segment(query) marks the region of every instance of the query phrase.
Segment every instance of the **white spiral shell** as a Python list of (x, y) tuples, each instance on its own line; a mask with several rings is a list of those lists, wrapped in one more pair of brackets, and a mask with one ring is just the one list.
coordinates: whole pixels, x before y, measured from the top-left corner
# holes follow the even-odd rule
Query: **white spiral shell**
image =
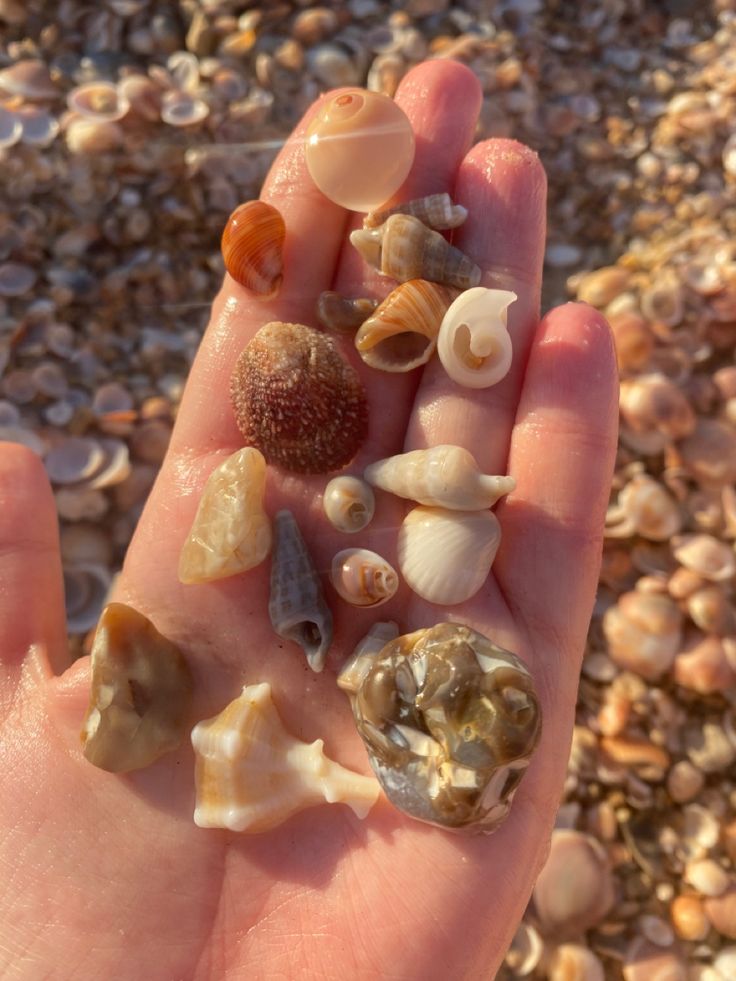
[(463, 292), (449, 307), (440, 326), (437, 344), (438, 355), (448, 375), (460, 386), (472, 388), (484, 388), (496, 384), (508, 373), (512, 358), (512, 343), (507, 328), (507, 307), (518, 298), (512, 291), (474, 287)]
[(337, 552), (332, 561), (330, 576), (332, 584), (340, 596), (352, 605), (370, 607), (378, 606), (389, 600), (396, 592), (398, 585), (398, 577), (393, 567), (383, 558), (375, 552), (361, 548), (350, 548)]
[(501, 527), (492, 511), (452, 511), (441, 508), (420, 506), (409, 512), (399, 530), (397, 549), (399, 567), (406, 582), (415, 593), (426, 600), (441, 605), (453, 605), (467, 600), (477, 592), (486, 580), (501, 541)]
[(326, 516), (334, 528), (342, 532), (351, 534), (360, 531), (370, 523), (374, 514), (375, 500), (372, 489), (368, 483), (356, 476), (344, 475), (329, 480), (323, 495), (323, 507)]

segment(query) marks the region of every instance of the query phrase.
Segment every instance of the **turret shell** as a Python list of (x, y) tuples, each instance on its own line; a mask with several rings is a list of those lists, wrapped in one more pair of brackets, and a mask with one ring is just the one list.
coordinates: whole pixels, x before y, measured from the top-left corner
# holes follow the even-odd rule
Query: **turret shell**
[(279, 210), (263, 201), (254, 200), (241, 205), (229, 216), (222, 236), (221, 247), (226, 269), (236, 281), (252, 292), (265, 297), (273, 297), (278, 293), (283, 277), (283, 249), (285, 238), (285, 224)]
[(452, 229), (463, 224), (469, 212), (462, 206), (453, 203), (448, 193), (443, 192), (414, 199), (384, 210), (373, 211), (366, 215), (363, 222), (363, 228), (374, 228), (379, 226), (394, 214), (405, 214), (412, 215), (431, 229), (440, 230)]
[(328, 483), (323, 494), (323, 507), (326, 515), (333, 527), (342, 532), (351, 534), (359, 532), (369, 524), (373, 517), (375, 506), (375, 500), (373, 491), (369, 484), (355, 476), (346, 475), (333, 478)]
[(374, 551), (361, 548), (350, 548), (337, 552), (332, 561), (330, 576), (333, 586), (339, 595), (349, 603), (356, 606), (375, 607), (387, 602), (396, 592), (399, 580), (395, 570), (388, 562)]
[(517, 299), (516, 294), (510, 291), (475, 287), (464, 292), (449, 306), (440, 327), (437, 344), (438, 355), (448, 375), (460, 386), (474, 388), (484, 388), (496, 384), (508, 373), (512, 358), (512, 343), (507, 328), (507, 307)]
[(417, 450), (376, 461), (365, 468), (364, 475), (369, 483), (393, 494), (430, 506), (438, 506), (454, 510), (471, 510), (491, 508), (502, 496), (514, 490), (516, 483), (511, 476), (493, 476), (482, 474), (472, 454), (462, 447), (451, 445), (439, 445), (429, 449)]

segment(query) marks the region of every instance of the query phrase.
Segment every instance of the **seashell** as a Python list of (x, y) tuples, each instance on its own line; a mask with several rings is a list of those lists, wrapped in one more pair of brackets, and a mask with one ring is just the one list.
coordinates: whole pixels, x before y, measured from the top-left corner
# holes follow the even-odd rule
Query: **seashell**
[(678, 937), (690, 941), (697, 941), (705, 939), (710, 929), (710, 924), (703, 908), (703, 901), (696, 895), (679, 895), (673, 901), (670, 908), (670, 915), (673, 927)]
[(146, 617), (130, 607), (120, 603), (111, 603), (104, 609), (97, 628), (91, 654), (91, 695), (81, 734), (84, 756), (97, 767), (113, 772), (124, 772), (145, 767), (181, 743), (190, 709), (193, 687), (191, 673), (179, 649), (160, 634)]
[(714, 859), (700, 859), (688, 863), (685, 869), (683, 878), (685, 882), (693, 886), (702, 896), (720, 896), (726, 891), (730, 883), (728, 874)]
[(670, 439), (679, 439), (691, 433), (696, 425), (696, 416), (685, 395), (672, 381), (662, 374), (653, 373), (620, 382), (620, 410), (622, 418), (635, 432), (644, 432), (655, 431)]
[(43, 101), (56, 98), (60, 93), (53, 82), (48, 69), (42, 60), (34, 59), (27, 59), (19, 61), (0, 71), (0, 89), (11, 95), (21, 96), (25, 99)]
[(547, 970), (547, 981), (605, 981), (605, 975), (603, 966), (597, 955), (583, 945), (577, 944), (563, 944), (557, 947), (552, 957)]
[(622, 668), (633, 671), (649, 681), (656, 681), (670, 668), (681, 645), (682, 629), (682, 613), (676, 604), (669, 596), (633, 591), (620, 596), (617, 604), (606, 611), (602, 622), (610, 656)]
[(455, 623), (441, 623), (392, 640), (378, 653), (366, 651), (367, 668), (351, 658), (349, 669), (358, 689), (351, 683), (341, 685), (349, 692), (355, 721), (375, 773), (391, 803), (415, 819), (457, 831), (490, 833), (501, 823), (510, 809), (512, 798), (540, 737), (541, 715), (530, 674), (522, 661), (467, 626)]
[(52, 113), (35, 106), (24, 106), (17, 111), (17, 115), (22, 127), (21, 142), (27, 145), (41, 147), (48, 147), (54, 140), (58, 134), (60, 128), (59, 123)]
[(688, 596), (685, 604), (688, 614), (696, 625), (703, 631), (720, 635), (730, 635), (736, 633), (736, 614), (724, 588), (716, 584), (710, 584), (693, 592)]
[(573, 936), (593, 927), (602, 921), (614, 903), (614, 882), (609, 862), (602, 846), (591, 836), (578, 831), (565, 829), (553, 831), (547, 860), (536, 882), (533, 893), (533, 903), (543, 932), (558, 938)]
[(682, 566), (713, 582), (719, 582), (731, 579), (736, 571), (736, 555), (732, 546), (706, 534), (688, 534), (676, 537), (671, 544), (673, 555)]
[(311, 177), (321, 192), (332, 201), (350, 210), (367, 211), (387, 201), (402, 185), (412, 166), (415, 150), (414, 136), (410, 122), (399, 106), (391, 99), (381, 94), (360, 89), (352, 89), (327, 98), (308, 127), (305, 140), (305, 158)]
[(51, 448), (46, 455), (45, 462), (47, 473), (52, 482), (58, 484), (72, 484), (89, 478), (98, 472), (105, 460), (105, 452), (99, 442), (89, 438), (72, 436), (64, 439)]
[(193, 96), (186, 92), (171, 90), (163, 95), (161, 104), (160, 117), (163, 122), (174, 127), (183, 127), (199, 123), (209, 115), (210, 108), (204, 100)]
[(494, 514), (488, 510), (472, 511), (452, 511), (439, 508), (420, 506), (409, 512), (399, 530), (397, 546), (398, 563), (403, 577), (412, 590), (424, 599), (442, 605), (452, 605), (469, 599), (480, 589), (487, 577), (501, 541), (501, 528)]
[(195, 771), (196, 799), (194, 823), (203, 828), (225, 828), (238, 832), (258, 833), (276, 827), (301, 810), (324, 803), (346, 803), (359, 818), (364, 818), (377, 800), (381, 788), (374, 779), (354, 773), (325, 757), (321, 738), (308, 745), (288, 733), (272, 701), (270, 684), (263, 683), (243, 687), (243, 692), (216, 717), (198, 723), (191, 732), (191, 739), (196, 755)]
[(655, 348), (655, 339), (647, 324), (646, 320), (635, 310), (625, 310), (612, 315), (607, 311), (607, 318), (615, 341), (616, 355), (619, 371), (624, 372), (642, 369), (647, 363)]
[(222, 235), (221, 248), (227, 272), (241, 285), (264, 298), (274, 297), (279, 291), (283, 277), (283, 250), (286, 230), (283, 218), (276, 208), (262, 201), (254, 200), (240, 205), (228, 218)]
[(683, 518), (679, 504), (659, 482), (646, 474), (636, 474), (620, 492), (617, 503), (609, 508), (606, 515), (605, 536), (611, 538), (629, 537), (638, 534), (652, 541), (666, 541), (681, 529)]
[(118, 123), (80, 117), (73, 117), (69, 122), (65, 132), (66, 143), (70, 153), (84, 156), (102, 154), (115, 150), (124, 142), (123, 130)]
[(123, 118), (128, 112), (130, 105), (121, 88), (110, 82), (101, 80), (98, 80), (75, 87), (67, 96), (67, 103), (70, 110), (85, 118), (114, 122)]
[(436, 230), (444, 230), (456, 228), (465, 222), (469, 211), (464, 207), (453, 203), (448, 193), (444, 192), (429, 195), (402, 203), (385, 210), (373, 211), (366, 215), (363, 221), (363, 228), (372, 228), (380, 226), (393, 214), (408, 214), (416, 218), (429, 228)]
[(450, 245), (441, 234), (430, 229), (411, 215), (394, 214), (383, 225), (373, 229), (357, 229), (350, 234), (350, 241), (367, 262), (384, 274), (402, 282), (414, 279), (424, 279), (465, 290), (477, 286), (481, 278), (481, 269), (458, 249)]
[(405, 372), (426, 363), (434, 352), (442, 318), (457, 293), (449, 288), (426, 280), (414, 279), (406, 282), (395, 288), (360, 327), (355, 335), (355, 346), (364, 362), (374, 368), (394, 372)]
[(7, 262), (0, 265), (0, 297), (14, 297), (21, 296), (29, 292), (36, 282), (38, 273), (30, 266), (14, 262)]
[(269, 615), (276, 634), (302, 646), (310, 666), (315, 672), (321, 672), (332, 640), (333, 626), (331, 612), (325, 601), (319, 577), (293, 515), (287, 510), (279, 511), (274, 520), (274, 545), (272, 558)]
[(339, 687), (351, 696), (357, 692), (367, 672), (371, 666), (373, 659), (379, 655), (385, 646), (399, 636), (399, 630), (397, 625), (394, 621), (379, 622), (373, 624), (366, 635), (359, 641), (350, 657), (343, 666), (337, 678), (337, 683)]
[(80, 562), (64, 564), (64, 589), (67, 629), (70, 634), (87, 632), (97, 623), (111, 587), (112, 577), (107, 567), (94, 562)]
[(728, 981), (736, 976), (736, 946), (723, 947), (714, 955), (713, 968), (717, 973), (717, 981)]
[(367, 298), (348, 299), (333, 291), (323, 291), (318, 298), (317, 315), (321, 323), (329, 329), (338, 333), (350, 333), (358, 329), (373, 312), (379, 304), (378, 300)]
[(127, 478), (131, 470), (131, 465), (128, 446), (122, 439), (102, 438), (98, 442), (104, 456), (99, 467), (88, 481), (88, 486), (93, 489), (101, 489), (113, 486), (121, 482)]
[(736, 479), (736, 430), (731, 426), (717, 419), (698, 418), (692, 433), (678, 444), (678, 452), (687, 471), (700, 483), (705, 486), (721, 486), (733, 483)]
[(17, 113), (0, 106), (0, 149), (5, 149), (15, 145), (19, 142), (23, 133), (23, 125)]
[(697, 767), (688, 760), (681, 760), (674, 764), (668, 773), (666, 783), (668, 793), (675, 803), (685, 803), (694, 799), (703, 788), (705, 781), (705, 776)]
[(375, 503), (373, 491), (365, 481), (353, 476), (339, 476), (328, 482), (323, 495), (323, 507), (328, 520), (336, 529), (345, 533), (355, 533), (366, 527), (373, 518)]
[(373, 607), (378, 606), (389, 600), (396, 592), (398, 585), (398, 577), (393, 567), (377, 553), (366, 549), (350, 548), (339, 552), (333, 557), (330, 575), (332, 584), (339, 595), (349, 603), (356, 606)]
[(441, 324), (437, 341), (438, 356), (450, 378), (462, 387), (485, 388), (497, 383), (508, 373), (512, 358), (512, 343), (507, 328), (507, 307), (517, 299), (516, 294), (510, 291), (475, 287), (464, 292), (450, 305)]
[(255, 567), (263, 561), (270, 551), (272, 542), (271, 525), (263, 506), (266, 476), (266, 465), (264, 457), (257, 449), (246, 447), (231, 455), (211, 473), (204, 488), (195, 518), (180, 555), (178, 573), (180, 581), (187, 584), (211, 581), (239, 574)]
[(462, 447), (444, 444), (430, 448), (400, 454), (374, 462), (365, 469), (364, 476), (369, 483), (393, 494), (430, 506), (437, 506), (453, 510), (477, 510), (491, 508), (501, 497), (513, 491), (516, 485), (515, 478), (508, 476), (493, 476), (482, 474), (473, 455)]
[(532, 974), (542, 958), (544, 951), (544, 943), (537, 930), (530, 924), (522, 921), (517, 929), (505, 958), (505, 963), (511, 970), (514, 977), (526, 977)]
[(343, 467), (354, 457), (367, 435), (368, 413), (366, 394), (357, 372), (341, 357), (332, 338), (307, 326), (272, 322), (261, 328), (240, 355), (231, 379), (231, 396), (237, 423), (246, 443), (260, 449), (268, 462), (298, 473), (323, 473)]
[(736, 684), (736, 664), (731, 665), (726, 648), (727, 639), (714, 636), (696, 636), (679, 649), (674, 661), (674, 678), (676, 683), (689, 690), (708, 695), (729, 692)]
[(635, 936), (626, 950), (622, 967), (622, 981), (688, 981), (689, 976), (687, 965), (679, 951), (674, 947), (662, 948), (643, 936)]
[(617, 266), (609, 266), (600, 268), (584, 276), (580, 281), (577, 288), (577, 299), (599, 308), (604, 308), (625, 290), (631, 278), (631, 272), (627, 269)]

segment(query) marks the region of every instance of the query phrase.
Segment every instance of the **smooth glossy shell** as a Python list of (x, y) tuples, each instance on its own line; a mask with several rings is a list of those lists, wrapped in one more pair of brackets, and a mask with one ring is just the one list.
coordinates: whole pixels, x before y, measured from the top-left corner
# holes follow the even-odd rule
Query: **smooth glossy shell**
[(347, 475), (334, 478), (327, 484), (323, 497), (323, 508), (330, 523), (339, 531), (350, 534), (358, 532), (369, 524), (374, 514), (375, 502), (373, 491), (369, 484), (359, 478)]
[(332, 584), (338, 594), (349, 603), (356, 606), (376, 607), (389, 600), (396, 592), (399, 580), (396, 571), (388, 562), (374, 551), (361, 548), (350, 548), (338, 552), (332, 560), (330, 576)]
[(360, 89), (353, 89), (327, 98), (307, 129), (305, 144), (306, 161), (311, 176), (318, 188), (332, 201), (351, 210), (368, 211), (388, 200), (401, 186), (413, 163), (415, 149), (413, 132), (408, 118), (393, 100), (381, 94)]
[(453, 511), (435, 507), (422, 507), (411, 510), (400, 527), (397, 545), (398, 562), (402, 576), (413, 591), (424, 599), (440, 605), (453, 605), (469, 599), (480, 589), (487, 577), (501, 541), (501, 527), (492, 511)]
[(435, 350), (439, 328), (446, 311), (456, 295), (456, 291), (426, 280), (416, 279), (402, 284), (392, 291), (359, 328), (355, 337), (355, 345), (362, 359), (371, 367), (392, 372), (405, 372), (427, 362)]
[(448, 375), (460, 386), (474, 388), (484, 388), (495, 384), (508, 374), (512, 358), (512, 343), (507, 328), (507, 307), (517, 299), (516, 294), (510, 291), (476, 287), (461, 294), (451, 305), (447, 311), (440, 328), (437, 345), (438, 355)]
[(332, 614), (325, 601), (318, 573), (293, 515), (287, 510), (279, 511), (274, 520), (274, 546), (272, 558), (269, 609), (269, 614), (273, 628), (278, 635), (303, 647), (310, 667), (316, 672), (322, 671), (333, 636)]
[(252, 292), (264, 297), (273, 297), (278, 293), (283, 277), (283, 249), (285, 238), (285, 223), (279, 211), (265, 202), (254, 200), (240, 205), (228, 218), (222, 235), (221, 248), (227, 271), (237, 282)]
[(387, 209), (368, 213), (363, 222), (363, 228), (372, 228), (380, 226), (393, 214), (408, 214), (413, 216), (429, 227), (436, 230), (445, 230), (457, 227), (466, 220), (468, 213), (467, 209), (462, 206), (453, 204), (449, 194), (444, 192), (425, 196), (399, 204)]
[(428, 449), (412, 451), (376, 461), (365, 468), (364, 476), (369, 483), (391, 493), (428, 506), (437, 506), (455, 510), (473, 510), (490, 508), (504, 495), (514, 490), (516, 483), (511, 476), (494, 476), (482, 474), (472, 454), (462, 447), (442, 444)]
[(91, 655), (91, 695), (81, 734), (84, 756), (96, 766), (112, 772), (124, 772), (144, 767), (179, 745), (185, 733), (191, 706), (193, 683), (191, 673), (179, 649), (160, 634), (145, 616), (124, 604), (112, 603), (105, 608), (99, 620)]
[(231, 381), (231, 397), (238, 426), (246, 443), (258, 447), (269, 463), (300, 473), (324, 473), (341, 468), (354, 457), (366, 437), (368, 428), (368, 410), (365, 390), (355, 370), (341, 357), (332, 338), (310, 327), (273, 322), (261, 328), (246, 347), (237, 362)]
[(416, 819), (454, 830), (473, 833), (494, 831), (509, 811), (512, 797), (538, 742), (541, 729), (541, 713), (528, 670), (520, 659), (470, 628), (460, 624), (443, 623), (391, 640), (377, 653), (371, 645), (348, 663), (338, 682), (350, 696), (354, 717), (376, 775), (391, 803)]
[(276, 827), (301, 810), (323, 803), (346, 803), (358, 817), (364, 818), (378, 797), (379, 787), (375, 780), (349, 771), (325, 756), (321, 738), (310, 744), (295, 739), (285, 728), (271, 698), (270, 685), (264, 683), (244, 687), (242, 693), (217, 716), (198, 723), (190, 735), (196, 756), (195, 773), (196, 792), (195, 823), (202, 828), (225, 828), (238, 832), (258, 833)]
[(450, 245), (441, 234), (430, 229), (411, 215), (394, 214), (382, 225), (373, 229), (358, 229), (351, 233), (350, 240), (365, 260), (384, 274), (402, 282), (414, 279), (424, 279), (465, 290), (477, 286), (481, 278), (481, 269), (458, 249)]
[(272, 541), (271, 525), (263, 506), (267, 465), (263, 456), (257, 449), (246, 447), (231, 455), (212, 472), (206, 483), (192, 527), (182, 549), (179, 564), (179, 580), (184, 583), (201, 583), (239, 574), (260, 564), (269, 553)]
[(333, 291), (323, 291), (318, 298), (317, 315), (321, 323), (330, 330), (339, 333), (352, 333), (356, 331), (378, 306), (379, 301), (371, 298), (361, 298), (349, 299)]

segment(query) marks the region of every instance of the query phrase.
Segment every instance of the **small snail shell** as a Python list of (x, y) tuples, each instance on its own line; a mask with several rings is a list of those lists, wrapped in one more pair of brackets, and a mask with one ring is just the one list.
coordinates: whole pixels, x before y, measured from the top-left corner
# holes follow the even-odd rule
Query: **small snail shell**
[(496, 384), (509, 372), (512, 356), (512, 344), (507, 328), (507, 307), (517, 299), (516, 294), (510, 291), (475, 287), (462, 293), (449, 307), (440, 326), (437, 345), (438, 355), (449, 376), (461, 386), (473, 388), (484, 388)]
[(237, 282), (253, 292), (264, 297), (276, 296), (281, 284), (283, 268), (282, 254), (285, 237), (285, 223), (278, 210), (265, 202), (254, 200), (240, 205), (229, 217), (222, 235), (221, 249), (227, 271)]
[(468, 210), (462, 206), (453, 204), (449, 194), (445, 192), (425, 196), (421, 198), (411, 200), (384, 210), (370, 212), (364, 219), (363, 228), (372, 228), (383, 224), (391, 215), (399, 213), (412, 215), (430, 228), (437, 230), (451, 229), (459, 226), (467, 219)]
[(372, 607), (381, 605), (394, 595), (398, 586), (398, 577), (395, 570), (388, 562), (375, 552), (365, 549), (350, 548), (341, 551), (333, 557), (330, 576), (332, 584), (340, 596), (352, 605)]
[(365, 481), (353, 476), (340, 476), (330, 480), (325, 489), (323, 497), (323, 507), (328, 520), (337, 530), (347, 533), (355, 533), (366, 527), (372, 519), (375, 505), (375, 499), (372, 489)]

